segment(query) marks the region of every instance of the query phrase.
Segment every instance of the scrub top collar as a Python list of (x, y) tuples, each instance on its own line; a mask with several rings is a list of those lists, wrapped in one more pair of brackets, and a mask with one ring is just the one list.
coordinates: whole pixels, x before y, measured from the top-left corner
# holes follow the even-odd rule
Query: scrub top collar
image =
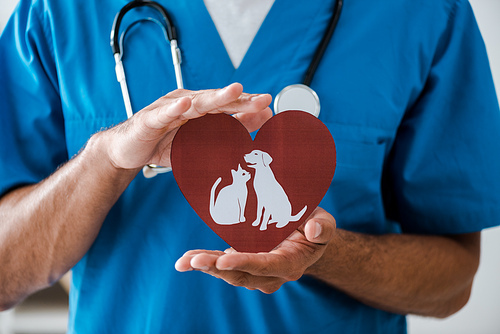
[[(178, 26), (179, 44), (183, 51), (183, 70), (186, 74), (186, 89), (193, 89), (211, 87), (221, 87), (231, 82), (241, 82), (248, 92), (253, 92), (247, 83), (267, 81), (268, 92), (275, 95), (277, 91), (289, 84), (302, 82), (307, 67), (324, 33), (332, 13), (335, 1), (308, 0), (308, 5), (297, 11), (289, 1), (281, 0), (276, 0), (262, 24), (239, 67), (235, 69), (215, 26), (202, 0), (182, 2), (183, 9), (192, 14), (181, 18), (174, 23)], [(208, 69), (214, 69), (209, 82), (204, 81), (204, 77), (196, 73), (202, 73)], [(201, 54), (196, 50), (211, 50), (211, 54)], [(284, 73), (291, 73), (284, 75), (271, 75), (277, 72)], [(275, 57), (275, 53), (280, 53), (281, 57)], [(258, 89), (263, 90), (261, 85)]]

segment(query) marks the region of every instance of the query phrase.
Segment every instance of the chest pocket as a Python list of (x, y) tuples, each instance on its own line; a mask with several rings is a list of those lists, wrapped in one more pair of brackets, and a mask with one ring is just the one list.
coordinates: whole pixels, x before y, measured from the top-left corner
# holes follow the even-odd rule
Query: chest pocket
[(356, 129), (363, 132), (363, 136), (356, 136), (356, 131), (348, 131), (338, 124), (330, 123), (325, 123), (330, 130), (335, 140), (337, 153), (337, 168), (331, 186), (320, 205), (335, 217), (338, 227), (354, 231), (369, 233), (381, 233), (387, 230), (381, 191), (382, 174), (386, 149), (385, 142), (377, 140), (374, 133), (373, 140), (369, 140), (371, 129)]

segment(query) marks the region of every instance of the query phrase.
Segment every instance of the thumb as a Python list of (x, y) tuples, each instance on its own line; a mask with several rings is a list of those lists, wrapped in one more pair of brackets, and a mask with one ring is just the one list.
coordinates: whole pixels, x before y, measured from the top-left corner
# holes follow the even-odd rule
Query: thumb
[(307, 240), (313, 243), (320, 244), (325, 244), (329, 242), (332, 238), (336, 228), (336, 223), (334, 217), (324, 210), (318, 207), (315, 210), (308, 219), (304, 227), (304, 233)]

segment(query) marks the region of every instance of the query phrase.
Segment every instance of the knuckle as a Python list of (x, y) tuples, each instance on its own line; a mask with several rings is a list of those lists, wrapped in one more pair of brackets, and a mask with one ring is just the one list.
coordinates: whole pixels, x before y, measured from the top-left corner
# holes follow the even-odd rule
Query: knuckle
[(185, 96), (187, 92), (189, 92), (188, 90), (184, 89), (176, 89), (172, 91), (163, 96), (163, 98), (172, 98)]
[(200, 104), (201, 106), (203, 101), (202, 101), (199, 95), (197, 95), (192, 98), (192, 103), (190, 108), (195, 114), (202, 115), (204, 114), (202, 110), (200, 110)]

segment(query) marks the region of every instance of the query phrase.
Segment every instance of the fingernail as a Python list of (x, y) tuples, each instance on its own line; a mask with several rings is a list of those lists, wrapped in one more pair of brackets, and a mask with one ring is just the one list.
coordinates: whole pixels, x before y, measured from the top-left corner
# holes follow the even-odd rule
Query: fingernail
[(201, 267), (191, 266), (195, 269), (200, 270), (206, 271), (210, 268), (207, 266), (199, 266)]
[(317, 222), (315, 222), (315, 232), (314, 239), (318, 238), (322, 231), (322, 229), (321, 225)]
[(179, 266), (180, 260), (181, 259), (177, 260), (174, 266), (176, 270), (180, 272), (191, 271), (194, 269), (190, 268), (189, 268), (185, 270), (182, 270)]

